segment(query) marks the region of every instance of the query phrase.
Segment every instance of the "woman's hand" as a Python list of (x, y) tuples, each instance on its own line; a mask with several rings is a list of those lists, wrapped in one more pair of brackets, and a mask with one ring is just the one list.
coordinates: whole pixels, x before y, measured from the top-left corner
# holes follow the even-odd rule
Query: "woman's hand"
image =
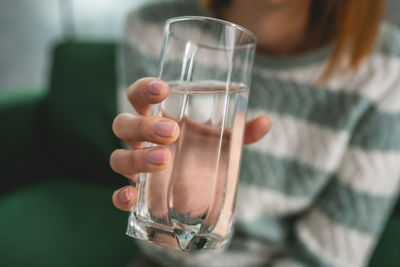
[[(167, 97), (169, 92), (169, 85), (165, 82), (155, 78), (144, 78), (137, 81), (130, 86), (127, 91), (127, 96), (129, 100), (138, 113), (138, 115), (124, 113), (117, 116), (113, 123), (114, 134), (135, 149), (119, 149), (114, 151), (110, 157), (110, 165), (114, 171), (134, 181), (135, 183), (136, 174), (143, 172), (156, 172), (166, 168), (172, 157), (171, 152), (167, 147), (159, 147), (143, 148), (143, 142), (145, 141), (161, 145), (167, 145), (173, 142), (178, 138), (180, 130), (176, 121), (162, 117), (149, 116), (151, 105), (159, 103)], [(270, 120), (265, 114), (247, 123), (245, 131), (244, 142), (246, 144), (254, 143), (262, 138), (270, 130)], [(128, 212), (135, 202), (137, 195), (136, 189), (132, 186), (127, 186), (115, 191), (112, 197), (113, 203), (117, 208)]]

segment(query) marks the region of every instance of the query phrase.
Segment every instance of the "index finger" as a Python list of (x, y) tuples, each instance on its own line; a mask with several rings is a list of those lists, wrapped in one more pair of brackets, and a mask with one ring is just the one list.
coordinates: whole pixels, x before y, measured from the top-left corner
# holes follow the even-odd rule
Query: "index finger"
[(139, 80), (132, 84), (127, 90), (127, 96), (130, 102), (139, 114), (144, 115), (148, 115), (150, 112), (151, 104), (155, 104), (159, 103), (167, 97), (169, 92), (169, 87), (168, 83), (156, 78), (151, 77), (147, 77)]

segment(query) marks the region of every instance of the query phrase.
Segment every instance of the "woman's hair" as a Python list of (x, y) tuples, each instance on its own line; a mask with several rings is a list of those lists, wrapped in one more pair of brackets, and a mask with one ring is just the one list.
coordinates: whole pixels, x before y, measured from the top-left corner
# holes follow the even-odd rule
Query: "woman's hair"
[[(345, 66), (354, 70), (357, 69), (373, 48), (374, 44), (382, 17), (384, 8), (384, 0), (313, 0), (310, 11), (309, 28), (310, 36), (317, 42), (322, 40), (333, 41), (333, 48), (332, 55), (325, 71), (322, 77), (323, 80), (327, 79), (336, 69), (344, 58), (348, 59)], [(206, 8), (216, 10), (225, 5), (229, 4), (230, 0), (202, 0)]]

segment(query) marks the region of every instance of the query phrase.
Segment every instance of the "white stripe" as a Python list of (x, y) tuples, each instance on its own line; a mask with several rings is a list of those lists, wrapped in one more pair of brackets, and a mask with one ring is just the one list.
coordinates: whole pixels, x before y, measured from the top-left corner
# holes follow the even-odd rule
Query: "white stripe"
[(400, 181), (400, 152), (368, 151), (358, 148), (350, 148), (345, 154), (338, 172), (339, 179), (344, 183), (359, 191), (374, 195), (389, 197), (394, 195), (399, 191)]
[[(332, 76), (323, 86), (332, 91), (339, 91), (343, 90), (361, 95), (372, 101), (377, 103), (379, 109), (388, 112), (400, 112), (400, 59), (378, 54), (372, 54), (355, 73), (350, 71)], [(254, 72), (261, 77), (295, 81), (300, 83), (315, 84), (321, 76), (326, 66), (326, 62), (321, 63), (317, 63), (299, 67), (282, 70), (267, 70), (262, 67), (255, 67)]]
[(300, 221), (296, 227), (296, 230), (300, 238), (305, 244), (314, 254), (319, 256), (335, 266), (347, 266), (351, 267), (364, 266), (367, 264), (371, 252), (375, 244), (374, 238), (352, 229), (349, 229), (341, 225), (336, 224), (320, 213), (316, 211), (313, 211)]
[(287, 196), (279, 192), (273, 191), (267, 188), (260, 187), (253, 185), (247, 185), (239, 184), (237, 195), (235, 215), (236, 220), (243, 222), (250, 222), (267, 215), (285, 215), (298, 212), (308, 207), (311, 202), (311, 198), (303, 198)]
[[(278, 157), (295, 160), (299, 162), (318, 169), (328, 171), (332, 171), (336, 169), (345, 150), (349, 134), (345, 131), (334, 130), (324, 127), (312, 124), (307, 121), (287, 116), (269, 113), (271, 119), (272, 125), (270, 132), (264, 138), (258, 142), (249, 146), (248, 149), (259, 152), (268, 153)], [(262, 111), (248, 110), (249, 117), (253, 117), (257, 114), (263, 113)]]

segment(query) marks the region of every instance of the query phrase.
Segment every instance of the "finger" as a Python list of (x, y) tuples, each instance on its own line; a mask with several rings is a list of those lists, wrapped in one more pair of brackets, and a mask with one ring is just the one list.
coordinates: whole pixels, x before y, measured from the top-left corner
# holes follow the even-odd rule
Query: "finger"
[(132, 84), (127, 90), (127, 96), (129, 100), (138, 113), (142, 115), (148, 115), (150, 112), (151, 104), (159, 103), (167, 97), (169, 92), (169, 85), (165, 82), (161, 80), (156, 78), (148, 77), (139, 80)]
[(136, 173), (147, 172), (154, 172), (162, 170), (166, 168), (172, 157), (171, 152), (168, 148), (164, 147), (151, 147), (147, 148), (144, 148), (132, 150), (122, 149), (115, 150), (110, 157), (110, 165), (113, 170), (118, 173), (130, 179), (135, 180)]
[(130, 211), (131, 207), (135, 204), (137, 197), (137, 193), (136, 189), (132, 186), (126, 186), (114, 192), (112, 197), (112, 201), (115, 207), (121, 210), (126, 211)]
[(140, 147), (140, 142), (146, 141), (157, 144), (166, 145), (175, 141), (179, 135), (179, 127), (176, 121), (160, 117), (145, 116), (129, 114), (130, 113), (122, 113), (115, 118), (112, 127), (115, 135), (133, 147)]
[(262, 115), (251, 121), (246, 123), (246, 125), (244, 141), (245, 144), (250, 144), (256, 142), (266, 135), (270, 129), (271, 125), (271, 122), (268, 116), (264, 115)]

